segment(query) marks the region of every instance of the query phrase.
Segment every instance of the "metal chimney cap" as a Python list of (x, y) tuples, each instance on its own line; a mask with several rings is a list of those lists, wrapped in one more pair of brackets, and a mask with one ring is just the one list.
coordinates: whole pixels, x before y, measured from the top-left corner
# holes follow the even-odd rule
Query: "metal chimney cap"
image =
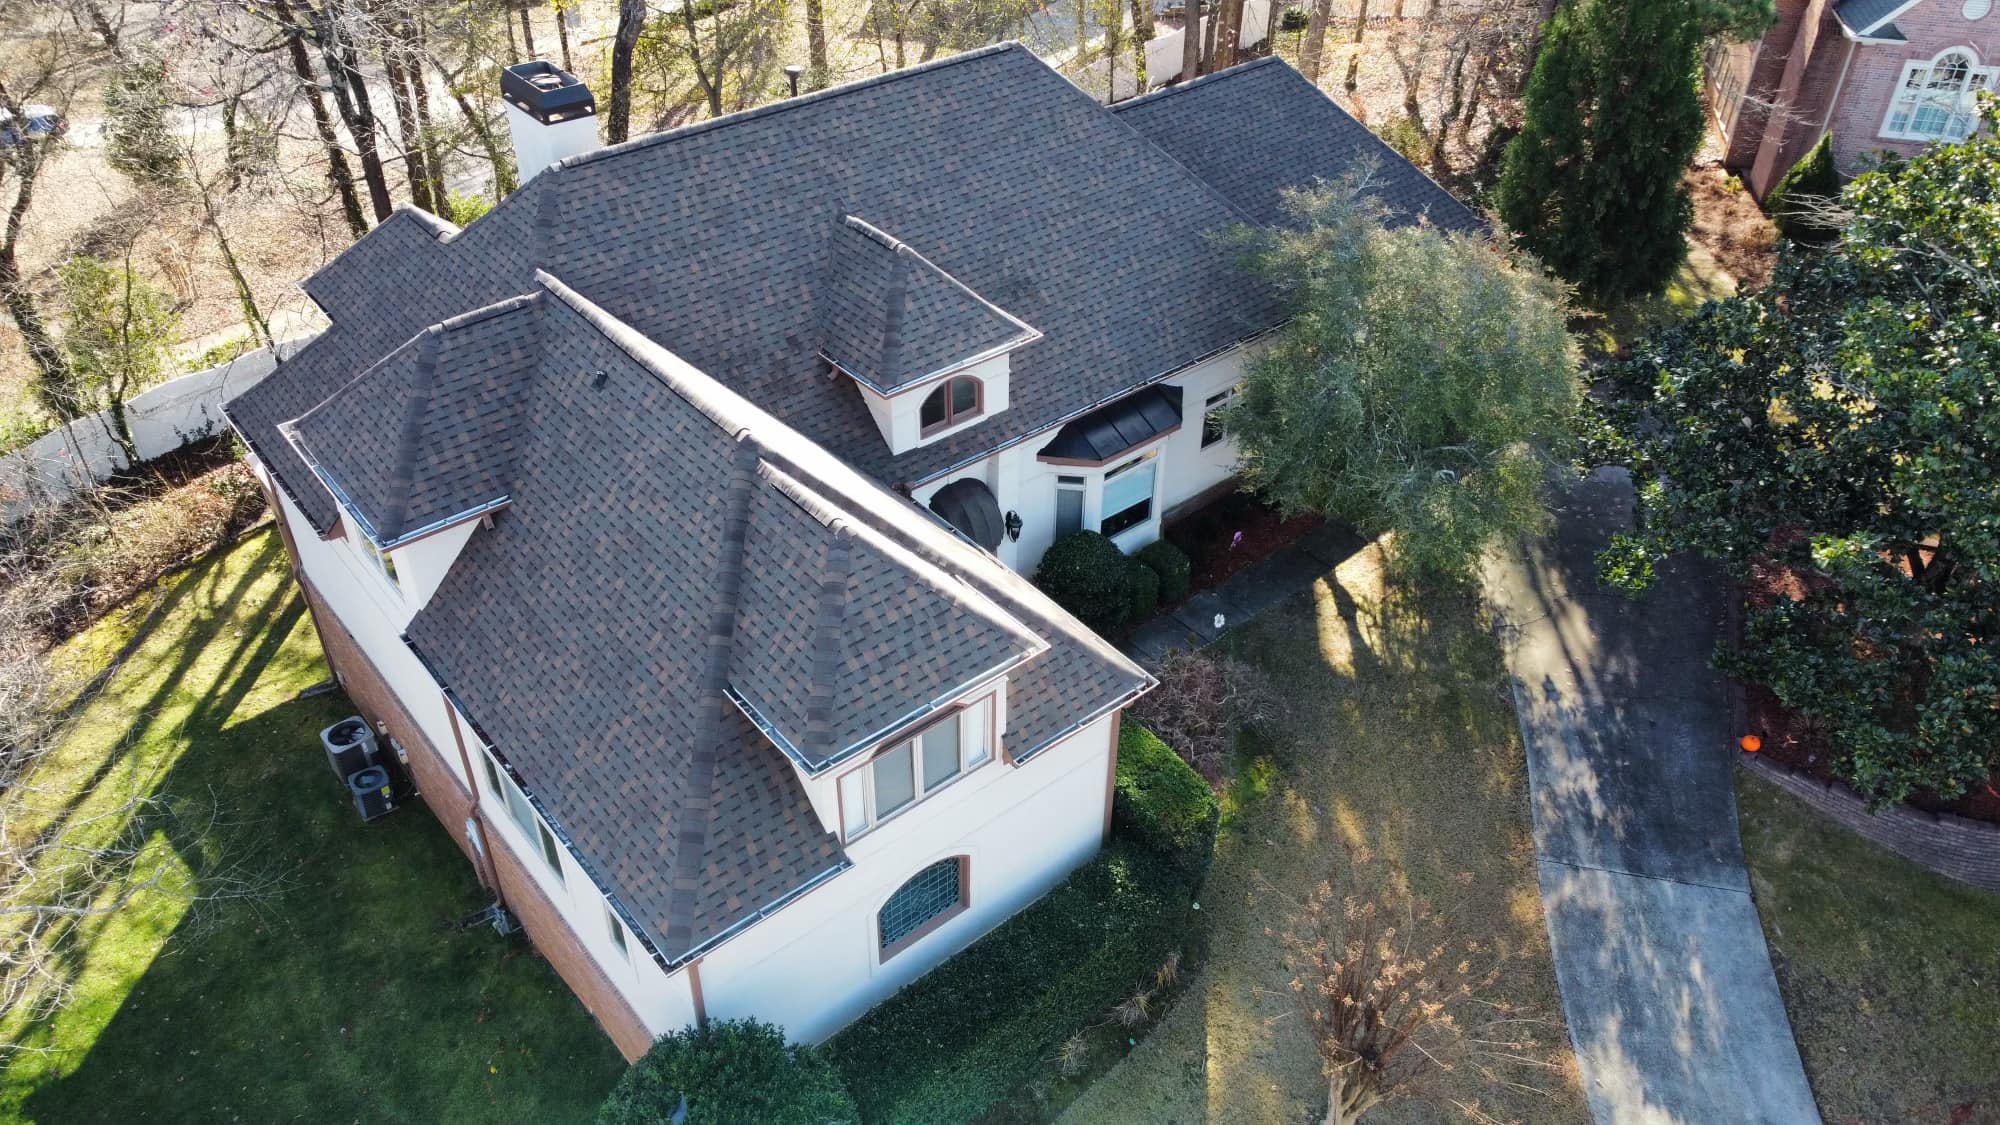
[(549, 62), (538, 60), (514, 64), (503, 68), (501, 76), (501, 93), (504, 100), (529, 116), (546, 125), (594, 115), (594, 98), (588, 86), (580, 79)]

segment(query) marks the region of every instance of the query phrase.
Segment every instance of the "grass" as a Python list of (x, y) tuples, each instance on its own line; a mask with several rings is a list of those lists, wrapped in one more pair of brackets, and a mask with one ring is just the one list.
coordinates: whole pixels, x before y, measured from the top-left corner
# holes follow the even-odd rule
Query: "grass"
[(1627, 301), (1606, 311), (1586, 311), (1575, 317), (1571, 326), (1588, 358), (1616, 357), (1647, 338), (1653, 331), (1691, 314), (1706, 300), (1720, 300), (1737, 294), (1737, 281), (1706, 248), (1690, 239), (1688, 255), (1660, 295)]
[(1818, 817), (1810, 809), (1768, 783), (1746, 775), (1737, 782), (1740, 819), (1753, 885), (1786, 1006), (1820, 1109), (1828, 1124), (1901, 1122), (1970, 1125), (2000, 1121), (2000, 898), (1939, 877)]
[(47, 1022), (0, 1024), (0, 1038), (30, 1047), (0, 1075), (0, 1122), (182, 1121), (585, 1122), (623, 1068), (615, 1049), (554, 973), (528, 949), (485, 928), (459, 931), (453, 922), (487, 902), (463, 857), (426, 810), (414, 806), (368, 826), (360, 823), (325, 763), (315, 732), (352, 709), (338, 693), (302, 701), (296, 694), (328, 674), (276, 534), (267, 530), (169, 579), (76, 638), (65, 654), (95, 668), (125, 654), (58, 754), (36, 776), (42, 790), (65, 800), (42, 816), (87, 817), (134, 793), (162, 796), (174, 815), (142, 827), (157, 845), (143, 862), (178, 867), (177, 884), (231, 868), (278, 884), (264, 896), (196, 904), (162, 894), (99, 920), (75, 943), (72, 1002)]
[(1459, 1116), (1449, 1103), (1474, 1101), (1499, 1120), (1537, 1122), (1588, 1120), (1568, 1048), (1535, 876), (1524, 760), (1497, 644), (1468, 601), (1433, 600), (1419, 607), (1383, 586), (1379, 553), (1371, 547), (1316, 584), (1312, 597), (1271, 613), (1232, 637), (1233, 649), (1265, 670), (1296, 709), (1281, 732), (1253, 747), (1225, 799), (1225, 823), (1201, 908), (1210, 930), (1210, 958), (1179, 1003), (1145, 1041), (1074, 1104), (1064, 1121), (1076, 1125), (1129, 1122), (1141, 1106), (1148, 1122), (1302, 1122), (1323, 1109), (1322, 1069), (1284, 994), (1290, 977), (1271, 929), (1283, 929), (1300, 896), (1339, 871), (1350, 846), (1365, 847), (1413, 891), (1452, 913), (1460, 929), (1516, 956), (1497, 992), (1550, 1020), (1539, 1038), (1560, 1069), (1533, 1079), (1549, 1092), (1496, 1095), (1461, 1072), (1443, 1077), (1428, 1098), (1384, 1106), (1369, 1122), (1436, 1122)]

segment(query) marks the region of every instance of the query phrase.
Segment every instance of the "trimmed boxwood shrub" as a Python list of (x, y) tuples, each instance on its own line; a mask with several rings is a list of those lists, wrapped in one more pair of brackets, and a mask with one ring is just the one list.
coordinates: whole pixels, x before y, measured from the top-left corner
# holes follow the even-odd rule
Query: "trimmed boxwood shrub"
[(1134, 842), (1118, 840), (1043, 897), (978, 941), (900, 991), (831, 1040), (827, 1047), (869, 1125), (911, 1125), (974, 1121), (1040, 1072), (1061, 1042), (1130, 994), (1185, 938), (1192, 887), (1174, 862)]
[(1174, 605), (1186, 598), (1190, 590), (1192, 571), (1191, 559), (1184, 550), (1163, 539), (1139, 549), (1132, 557), (1154, 571), (1159, 579), (1159, 600), (1162, 605)]
[(1101, 633), (1113, 633), (1127, 621), (1131, 602), (1126, 557), (1110, 539), (1094, 531), (1078, 531), (1058, 539), (1043, 556), (1034, 580), (1037, 586), (1086, 625)]
[(1120, 729), (1113, 817), (1114, 833), (1166, 855), (1198, 886), (1211, 861), (1219, 817), (1219, 804), (1210, 785), (1171, 748), (1150, 731), (1127, 718)]
[(1145, 621), (1157, 611), (1160, 605), (1160, 579), (1156, 572), (1135, 558), (1126, 561), (1129, 604), (1127, 624), (1135, 624)]
[(1838, 234), (1837, 230), (1811, 221), (1805, 207), (1815, 201), (1811, 197), (1827, 200), (1837, 200), (1841, 193), (1841, 182), (1831, 150), (1830, 132), (1784, 175), (1766, 196), (1765, 206), (1783, 236), (1795, 242), (1812, 243), (1829, 241)]
[(661, 1037), (621, 1078), (599, 1111), (599, 1125), (666, 1125), (684, 1097), (688, 1108), (685, 1125), (734, 1125), (745, 1121), (778, 1125), (850, 1125), (860, 1120), (839, 1073), (816, 1048), (787, 1046), (781, 1028), (755, 1020), (718, 1020)]

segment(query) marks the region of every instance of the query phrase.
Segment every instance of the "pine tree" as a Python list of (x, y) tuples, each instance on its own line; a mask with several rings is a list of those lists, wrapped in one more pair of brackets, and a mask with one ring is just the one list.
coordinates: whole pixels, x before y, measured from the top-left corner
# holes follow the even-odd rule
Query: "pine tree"
[(1527, 92), (1522, 133), (1509, 145), (1496, 195), (1500, 216), (1527, 246), (1597, 305), (1660, 291), (1684, 259), (1693, 204), (1680, 180), (1701, 138), (1704, 122), (1697, 89), (1698, 55), (1704, 28), (1702, 15), (1689, 0), (1565, 0), (1551, 19)]

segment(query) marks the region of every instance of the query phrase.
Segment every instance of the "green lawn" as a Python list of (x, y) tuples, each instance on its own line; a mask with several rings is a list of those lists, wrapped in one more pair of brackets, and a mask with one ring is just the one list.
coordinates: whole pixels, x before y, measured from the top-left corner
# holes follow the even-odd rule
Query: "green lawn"
[(1368, 848), (1412, 889), (1452, 915), (1459, 929), (1515, 956), (1497, 992), (1548, 1017), (1539, 1054), (1558, 1069), (1525, 1077), (1549, 1092), (1496, 1095), (1461, 1070), (1441, 1081), (1429, 1097), (1384, 1107), (1367, 1116), (1369, 1124), (1460, 1120), (1450, 1101), (1473, 1102), (1501, 1122), (1587, 1122), (1563, 1023), (1535, 874), (1523, 752), (1496, 642), (1469, 603), (1441, 600), (1417, 608), (1383, 590), (1378, 553), (1371, 547), (1316, 584), (1314, 592), (1271, 612), (1230, 639), (1236, 651), (1265, 669), (1296, 709), (1285, 730), (1242, 767), (1200, 906), (1211, 933), (1210, 959), (1173, 1010), (1131, 1054), (1081, 1097), (1063, 1120), (1074, 1125), (1217, 1122), (1298, 1123), (1324, 1107), (1320, 1063), (1292, 1013), (1280, 947), (1264, 930), (1282, 928), (1300, 895), (1340, 870), (1349, 844)]
[(1768, 782), (1744, 775), (1738, 785), (1741, 826), (1755, 892), (1784, 999), (1819, 1105), (1828, 1124), (1900, 1122), (1981, 1125), (2000, 1122), (2000, 898), (1931, 874), (1827, 821)]
[(525, 947), (482, 928), (459, 932), (452, 923), (486, 902), (461, 854), (422, 807), (363, 826), (327, 767), (315, 732), (352, 709), (340, 695), (294, 698), (328, 673), (275, 533), (267, 530), (177, 576), (75, 640), (69, 653), (96, 666), (123, 649), (129, 654), (37, 781), (57, 802), (44, 816), (90, 817), (135, 792), (162, 795), (169, 811), (139, 828), (159, 845), (146, 862), (167, 866), (170, 883), (230, 869), (277, 886), (259, 897), (196, 905), (164, 895), (101, 920), (76, 942), (73, 1001), (50, 1022), (0, 1026), (0, 1036), (36, 1049), (15, 1058), (0, 1081), (0, 1120), (53, 1125), (74, 1122), (567, 1122), (588, 1120), (623, 1066), (612, 1045), (552, 971)]

